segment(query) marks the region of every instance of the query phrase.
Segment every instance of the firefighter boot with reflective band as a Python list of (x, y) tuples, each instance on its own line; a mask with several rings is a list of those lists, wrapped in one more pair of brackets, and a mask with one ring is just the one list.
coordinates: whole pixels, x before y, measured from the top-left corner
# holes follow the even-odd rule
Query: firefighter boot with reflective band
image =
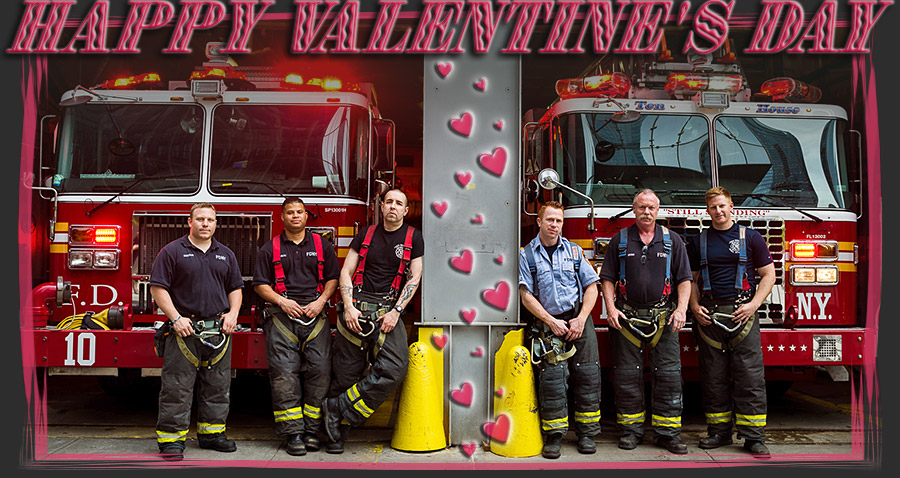
[(179, 461), (184, 458), (183, 453), (183, 448), (179, 446), (173, 445), (160, 449), (160, 454), (164, 460), (169, 461)]
[(743, 447), (745, 450), (749, 451), (752, 456), (759, 458), (767, 458), (770, 456), (770, 452), (763, 442), (756, 440), (745, 440)]
[(200, 448), (211, 449), (221, 452), (233, 452), (237, 449), (234, 441), (227, 439), (224, 433), (217, 433), (215, 434), (198, 436), (198, 443)]
[(688, 452), (686, 444), (677, 436), (661, 436), (657, 441), (657, 445), (668, 450), (670, 452), (674, 454), (685, 454)]
[(560, 457), (562, 434), (556, 433), (544, 436), (544, 443), (542, 451), (542, 457), (549, 459), (556, 459)]
[(340, 424), (342, 417), (340, 411), (339, 400), (336, 396), (325, 400), (322, 405), (322, 410), (324, 414), (324, 421), (323, 426), (330, 443), (331, 442), (337, 442), (340, 438)]
[(596, 451), (596, 447), (595, 442), (593, 437), (587, 436), (578, 437), (577, 448), (580, 454), (594, 454)]
[(287, 437), (285, 445), (285, 449), (288, 454), (294, 456), (302, 456), (306, 454), (307, 450), (302, 438), (301, 434), (292, 434)]

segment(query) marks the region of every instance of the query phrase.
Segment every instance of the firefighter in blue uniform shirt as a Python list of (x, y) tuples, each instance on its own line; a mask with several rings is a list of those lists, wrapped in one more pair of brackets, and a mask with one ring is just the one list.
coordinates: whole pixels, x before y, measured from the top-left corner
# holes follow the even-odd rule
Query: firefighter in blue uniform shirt
[(646, 416), (645, 408), (643, 370), (645, 351), (649, 350), (649, 364), (651, 368), (651, 421), (657, 445), (675, 454), (687, 454), (687, 447), (680, 437), (682, 405), (682, 380), (678, 332), (684, 326), (691, 288), (691, 273), (684, 243), (679, 235), (656, 223), (660, 200), (652, 190), (646, 189), (636, 193), (633, 202), (633, 210), (636, 220), (634, 225), (622, 230), (610, 240), (600, 274), (603, 299), (607, 310), (614, 367), (613, 380), (618, 424), (622, 432), (618, 444), (619, 449), (635, 449), (642, 441)]
[[(333, 246), (317, 234), (306, 229), (308, 214), (304, 203), (299, 197), (287, 197), (282, 204), (283, 232), (259, 250), (253, 282), (255, 292), (267, 302), (262, 326), (266, 336), (268, 365), (276, 433), (285, 437), (285, 447), (288, 454), (300, 456), (319, 449), (318, 431), (322, 420), (320, 408), (328, 390), (331, 370), (331, 337), (325, 308), (327, 300), (336, 292), (340, 268)], [(277, 244), (279, 251), (278, 263), (273, 262), (273, 250)], [(305, 371), (301, 381), (301, 369)]]
[(542, 454), (547, 459), (559, 458), (562, 439), (568, 431), (569, 421), (567, 393), (569, 376), (571, 371), (574, 410), (572, 416), (577, 437), (577, 448), (580, 453), (589, 454), (596, 452), (594, 437), (600, 433), (600, 367), (596, 334), (590, 313), (598, 297), (597, 282), (599, 278), (589, 262), (585, 260), (582, 249), (561, 236), (564, 217), (563, 205), (554, 201), (544, 204), (538, 211), (539, 234), (519, 252), (519, 294), (524, 305), (534, 318), (528, 325), (534, 346), (532, 361), (540, 363), (536, 367), (542, 435), (544, 442)]
[[(708, 436), (700, 439), (699, 448), (711, 449), (732, 443), (733, 420), (739, 437), (745, 439), (743, 447), (755, 456), (766, 457), (770, 454), (764, 443), (767, 405), (759, 321), (755, 313), (771, 291), (775, 281), (774, 265), (765, 240), (757, 231), (736, 224), (732, 217), (733, 205), (730, 193), (724, 187), (714, 187), (707, 191), (705, 198), (712, 225), (692, 240), (688, 249), (694, 278), (690, 304), (695, 320), (694, 327), (700, 354), (701, 398), (707, 421)], [(759, 284), (755, 284), (755, 274), (760, 276)]]
[[(152, 298), (171, 323), (171, 331), (165, 340), (157, 430), (157, 442), (161, 454), (165, 460), (182, 460), (189, 426), (193, 395), (196, 381), (198, 409), (198, 446), (224, 452), (236, 451), (235, 441), (227, 439), (225, 424), (229, 409), (229, 396), (231, 377), (231, 335), (237, 324), (237, 317), (242, 301), (243, 280), (235, 255), (230, 249), (213, 238), (216, 227), (216, 211), (211, 203), (197, 203), (190, 209), (189, 234), (168, 244), (159, 252), (152, 269), (150, 281)], [(207, 336), (207, 332), (217, 333)]]
[(332, 381), (327, 400), (323, 403), (324, 427), (329, 439), (325, 450), (329, 453), (342, 453), (344, 441), (351, 427), (359, 426), (387, 399), (405, 377), (409, 359), (407, 333), (401, 315), (410, 303), (420, 283), (423, 267), (424, 243), (421, 232), (403, 222), (408, 210), (407, 195), (394, 188), (384, 194), (381, 209), (384, 223), (361, 229), (351, 243), (340, 274), (340, 287), (343, 311), (336, 325), (338, 329), (332, 351)]

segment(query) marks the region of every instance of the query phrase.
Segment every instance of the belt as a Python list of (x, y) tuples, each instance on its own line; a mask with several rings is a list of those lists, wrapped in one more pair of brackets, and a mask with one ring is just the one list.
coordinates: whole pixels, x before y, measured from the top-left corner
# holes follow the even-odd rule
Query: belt
[[(175, 336), (179, 349), (187, 360), (195, 367), (203, 367), (215, 365), (217, 363), (223, 358), (228, 349), (227, 343), (230, 341), (231, 336), (227, 334), (219, 346), (223, 349), (217, 355), (210, 360), (200, 361), (190, 350), (184, 342), (183, 338), (176, 334)], [(223, 348), (222, 345), (226, 345)]]
[[(752, 329), (753, 324), (756, 318), (755, 312), (743, 325), (739, 333), (733, 337), (726, 343), (719, 342), (709, 336), (703, 331), (703, 327), (698, 324), (697, 331), (700, 336), (707, 344), (716, 349), (724, 351), (733, 350), (742, 340), (748, 336)], [(721, 323), (718, 318), (723, 316), (727, 318), (733, 317), (733, 315), (715, 311), (712, 315), (712, 323), (724, 329), (730, 333), (737, 331), (738, 327), (730, 329)], [(732, 306), (731, 309), (732, 313), (736, 307)]]
[[(336, 325), (339, 333), (352, 344), (363, 349), (369, 344), (374, 342), (372, 353), (374, 358), (377, 356), (386, 339), (386, 334), (380, 330), (377, 321), (372, 318), (384, 315), (390, 310), (387, 306), (380, 304), (354, 300), (353, 305), (364, 314), (358, 320), (363, 328), (363, 332), (359, 334), (352, 332), (346, 328), (342, 314), (337, 321)], [(373, 339), (370, 338), (371, 334), (377, 331), (378, 333), (377, 338)], [(367, 332), (365, 328), (369, 328)]]
[[(670, 306), (662, 307), (633, 306), (624, 302), (619, 302), (616, 306), (625, 316), (624, 321), (626, 326), (619, 330), (628, 341), (640, 348), (644, 343), (649, 344), (651, 348), (655, 347), (661, 338), (669, 315), (672, 312)], [(653, 330), (646, 334), (640, 327), (649, 327), (652, 326)]]
[[(542, 361), (546, 361), (552, 365), (562, 362), (573, 356), (577, 351), (576, 345), (572, 344), (568, 350), (565, 350), (565, 346), (568, 342), (555, 335), (547, 324), (543, 322), (533, 324), (530, 328), (530, 334), (532, 337), (532, 344), (531, 349), (532, 355), (531, 362), (536, 365)], [(557, 319), (567, 321), (575, 315), (573, 310), (559, 314), (553, 316)]]

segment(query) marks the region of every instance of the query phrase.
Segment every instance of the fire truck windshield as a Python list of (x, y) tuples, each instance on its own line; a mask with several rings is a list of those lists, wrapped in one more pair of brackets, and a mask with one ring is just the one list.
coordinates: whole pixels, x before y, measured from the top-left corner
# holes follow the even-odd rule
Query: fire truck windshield
[(367, 111), (363, 108), (340, 105), (239, 105), (225, 104), (217, 107), (213, 113), (213, 127), (210, 189), (216, 194), (265, 194), (344, 195), (365, 198), (366, 189), (369, 128)]
[(716, 119), (715, 129), (719, 168), (719, 182), (732, 193), (735, 206), (756, 207), (768, 207), (772, 204), (765, 197), (775, 198), (786, 206), (820, 208), (845, 208), (851, 203), (843, 141), (844, 120), (794, 117), (784, 118), (734, 117), (723, 116)]
[(198, 105), (126, 104), (88, 104), (65, 108), (59, 138), (59, 161), (52, 185), (63, 193), (123, 192), (128, 187), (128, 193), (147, 193), (190, 194), (199, 188), (201, 153), (201, 129), (196, 129), (203, 121), (203, 111)]
[[(564, 183), (592, 197), (596, 203), (630, 205), (636, 192), (645, 188), (672, 191), (701, 191), (698, 198), (712, 185), (709, 167), (709, 122), (702, 115), (671, 115), (643, 114), (636, 122), (618, 123), (611, 121), (609, 113), (573, 113), (561, 115), (554, 119), (551, 133), (554, 162)], [(666, 194), (661, 197), (663, 205), (680, 205), (697, 202), (697, 194)], [(585, 204), (585, 200), (576, 195), (564, 192), (570, 204)]]

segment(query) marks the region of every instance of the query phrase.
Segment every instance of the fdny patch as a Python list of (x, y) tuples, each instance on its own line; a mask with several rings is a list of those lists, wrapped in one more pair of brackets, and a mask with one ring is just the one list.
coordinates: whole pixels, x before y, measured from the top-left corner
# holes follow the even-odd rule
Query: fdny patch
[(396, 244), (394, 250), (395, 254), (397, 258), (402, 260), (403, 257), (404, 247), (402, 243), (400, 244)]
[(738, 239), (734, 239), (729, 242), (729, 251), (734, 254), (738, 254), (740, 251), (740, 240)]

